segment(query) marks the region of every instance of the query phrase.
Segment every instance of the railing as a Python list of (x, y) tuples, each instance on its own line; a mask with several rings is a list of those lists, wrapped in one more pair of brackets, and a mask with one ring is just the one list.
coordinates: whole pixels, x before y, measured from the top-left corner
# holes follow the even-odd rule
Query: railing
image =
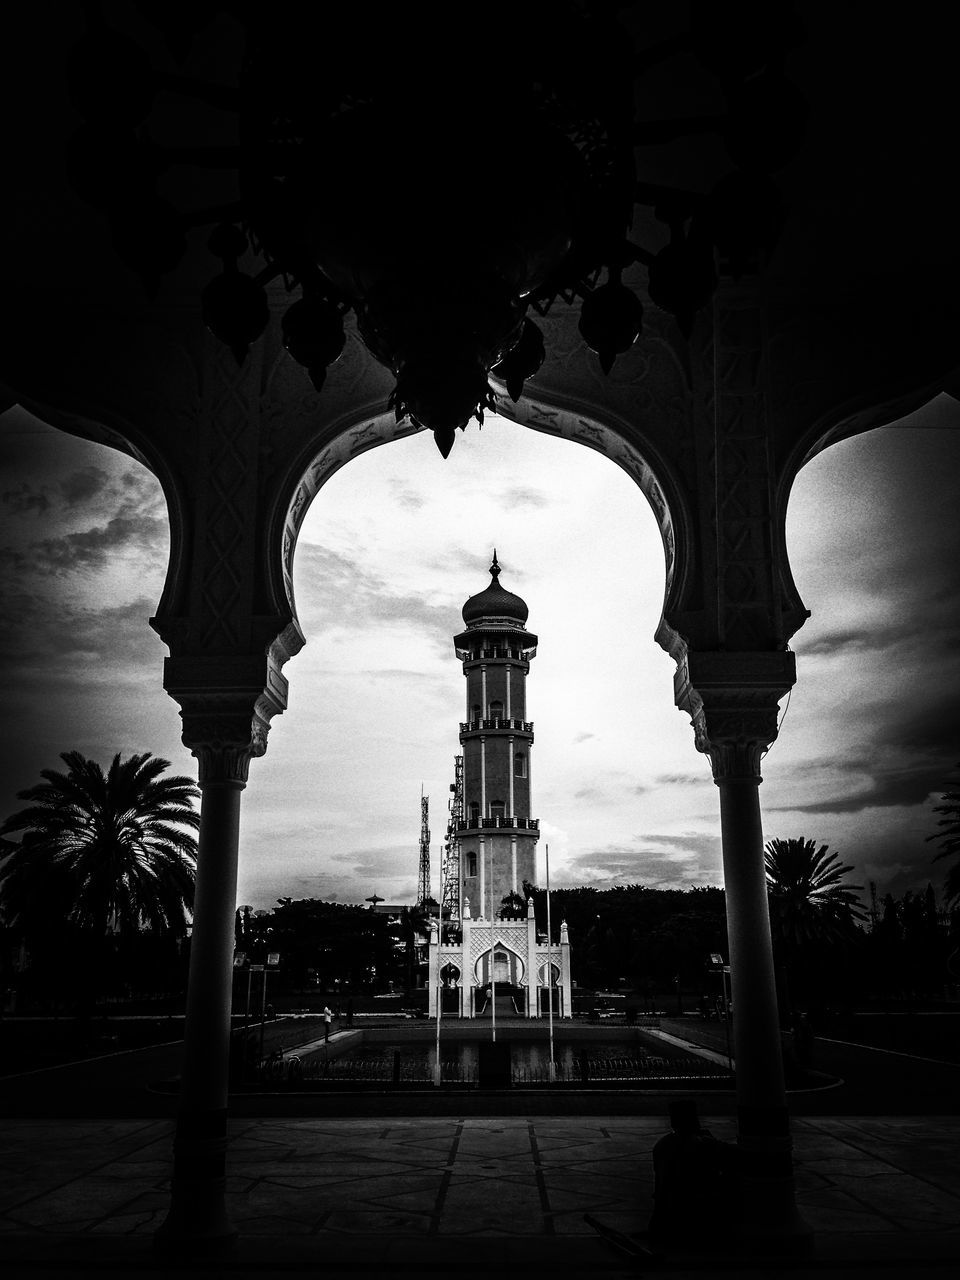
[(539, 830), (539, 819), (520, 817), (513, 815), (504, 815), (472, 819), (457, 819), (456, 828), (458, 832), (470, 830), (511, 828), (525, 830)]
[(533, 733), (534, 727), (533, 723), (517, 719), (497, 717), (499, 718), (490, 718), (474, 719), (467, 722), (460, 722), (460, 732), (464, 733), (482, 730), (512, 730), (527, 733)]

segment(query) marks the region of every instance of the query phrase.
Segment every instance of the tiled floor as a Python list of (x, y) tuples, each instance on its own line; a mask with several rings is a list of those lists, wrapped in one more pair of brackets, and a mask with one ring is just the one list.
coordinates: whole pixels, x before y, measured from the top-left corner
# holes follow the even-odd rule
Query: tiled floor
[[(644, 1230), (651, 1209), (653, 1143), (666, 1131), (659, 1117), (564, 1117), (233, 1120), (227, 1172), (230, 1213), (246, 1241), (293, 1240), (339, 1248), (362, 1237), (397, 1237), (412, 1242), (445, 1239), (467, 1253), (489, 1238), (550, 1245), (553, 1252), (595, 1235), (584, 1214), (628, 1235)], [(817, 1255), (856, 1263), (864, 1259), (960, 1258), (960, 1118), (817, 1118), (794, 1120), (798, 1197), (802, 1214), (817, 1235)], [(6, 1121), (0, 1122), (0, 1244), (44, 1239), (149, 1239), (166, 1214), (172, 1127), (168, 1121)], [(703, 1121), (718, 1138), (733, 1138), (733, 1121)]]

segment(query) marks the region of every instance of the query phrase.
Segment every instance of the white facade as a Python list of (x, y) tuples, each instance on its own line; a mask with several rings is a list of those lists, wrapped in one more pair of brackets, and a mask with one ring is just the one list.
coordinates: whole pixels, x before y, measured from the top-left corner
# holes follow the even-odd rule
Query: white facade
[[(547, 988), (553, 986), (555, 1017), (572, 1017), (572, 989), (570, 969), (570, 946), (566, 923), (561, 923), (560, 940), (551, 947), (537, 932), (532, 899), (528, 899), (526, 919), (490, 919), (465, 917), (460, 922), (446, 922), (444, 932), (459, 931), (460, 941), (439, 943), (438, 922), (431, 920), (428, 947), (429, 1016), (436, 1018), (439, 998), (443, 1003), (443, 1016), (470, 1018), (491, 1016), (490, 999), (495, 992), (497, 1016), (536, 1018), (548, 1016)], [(492, 988), (490, 978), (490, 954), (494, 956)], [(548, 964), (552, 974), (548, 980)]]

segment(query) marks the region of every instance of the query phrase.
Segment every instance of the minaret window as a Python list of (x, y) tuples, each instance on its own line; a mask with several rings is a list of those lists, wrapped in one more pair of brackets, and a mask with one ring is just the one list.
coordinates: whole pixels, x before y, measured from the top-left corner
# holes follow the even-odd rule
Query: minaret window
[(471, 802), (468, 807), (469, 809), (469, 820), (471, 827), (479, 826), (480, 814), (480, 806), (478, 802)]
[(490, 718), (495, 720), (503, 718), (503, 703), (500, 701), (491, 701), (489, 707), (489, 712)]
[(524, 778), (527, 776), (527, 762), (526, 755), (521, 752), (515, 754), (514, 763), (514, 776)]
[(495, 819), (499, 818), (502, 820), (505, 815), (505, 803), (502, 801), (494, 801), (490, 803), (490, 816)]
[(477, 856), (476, 852), (467, 852), (465, 856), (466, 858), (466, 875), (469, 877), (476, 877), (477, 873)]
[(481, 717), (482, 711), (480, 704), (474, 704), (471, 709), (471, 718), (478, 721)]

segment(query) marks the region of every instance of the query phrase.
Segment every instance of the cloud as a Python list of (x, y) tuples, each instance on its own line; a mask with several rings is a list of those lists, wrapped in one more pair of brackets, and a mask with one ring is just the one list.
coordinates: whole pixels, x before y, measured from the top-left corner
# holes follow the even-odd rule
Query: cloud
[(398, 868), (411, 858), (410, 846), (404, 845), (362, 848), (329, 855), (329, 860), (336, 863), (349, 863), (357, 874), (374, 876), (386, 871), (396, 874)]
[(12, 680), (17, 676), (45, 664), (50, 668), (44, 675), (44, 686), (81, 679), (88, 686), (97, 678), (98, 670), (89, 666), (91, 660), (103, 665), (100, 674), (106, 679), (115, 679), (121, 667), (128, 666), (146, 677), (159, 680), (159, 672), (150, 672), (147, 655), (161, 651), (161, 642), (149, 626), (149, 619), (155, 611), (156, 602), (143, 596), (112, 607), (89, 608), (21, 591), (11, 599), (0, 617), (0, 655), (6, 678)]
[(878, 726), (876, 739), (879, 746), (911, 751), (920, 751), (949, 756), (952, 763), (960, 758), (960, 690), (933, 688), (927, 696), (913, 696), (907, 705), (877, 707), (878, 714), (886, 709), (887, 714)]
[(386, 680), (391, 682), (399, 680), (437, 686), (447, 683), (439, 681), (437, 676), (433, 673), (400, 668), (383, 668), (381, 669), (365, 669), (356, 673), (362, 678)]
[(719, 836), (695, 833), (681, 835), (659, 834), (651, 836), (637, 836), (634, 846), (612, 845), (595, 851), (576, 854), (566, 860), (562, 880), (565, 885), (592, 884), (598, 887), (611, 887), (617, 884), (642, 884), (652, 888), (685, 888), (697, 884), (722, 884)]
[(460, 604), (444, 596), (429, 601), (422, 595), (394, 589), (380, 576), (364, 568), (364, 562), (330, 549), (307, 543), (298, 548), (296, 558), (298, 578), (310, 580), (310, 598), (302, 611), (304, 625), (312, 634), (355, 629), (369, 630), (371, 626), (385, 624), (406, 626), (429, 638), (446, 653), (451, 631), (458, 623)]
[(540, 489), (517, 486), (514, 486), (500, 491), (499, 498), (500, 506), (506, 510), (515, 510), (522, 507), (543, 508), (549, 507), (552, 501), (549, 495)]
[(45, 514), (50, 510), (51, 502), (48, 492), (45, 488), (23, 483), (17, 488), (0, 493), (0, 501), (10, 508), (16, 514), (23, 514), (33, 511), (39, 516)]
[(402, 508), (411, 511), (418, 511), (427, 505), (427, 498), (421, 493), (395, 480), (390, 480), (389, 485), (392, 503)]
[(711, 772), (707, 768), (703, 774), (683, 773), (674, 773), (662, 774), (655, 777), (654, 782), (655, 786), (701, 786), (713, 783)]
[[(162, 494), (155, 478), (141, 468), (130, 468), (113, 478), (97, 467), (87, 466), (72, 471), (57, 484), (32, 489), (25, 485), (14, 494), (13, 503), (21, 513), (31, 508), (44, 515), (46, 528), (61, 526), (54, 535), (17, 546), (6, 546), (0, 555), (0, 563), (7, 574), (17, 574), (65, 576), (77, 572), (97, 572), (114, 564), (119, 554), (138, 552), (159, 560), (169, 542), (168, 522)], [(85, 517), (86, 528), (62, 527)]]
[(574, 745), (578, 745), (584, 742), (595, 738), (596, 734), (589, 732), (581, 732), (574, 736), (573, 741)]
[[(65, 503), (70, 508), (88, 504), (98, 497), (102, 498), (108, 503), (115, 499), (116, 492), (106, 472), (97, 467), (91, 465), (76, 470), (60, 481), (59, 489)], [(134, 473), (126, 472), (124, 478), (131, 478)]]
[(108, 567), (119, 552), (133, 548), (137, 550), (160, 549), (168, 535), (167, 520), (142, 512), (119, 515), (100, 526), (55, 538), (41, 540), (32, 546), (28, 559), (38, 572), (48, 574), (64, 574), (79, 571), (95, 571)]

